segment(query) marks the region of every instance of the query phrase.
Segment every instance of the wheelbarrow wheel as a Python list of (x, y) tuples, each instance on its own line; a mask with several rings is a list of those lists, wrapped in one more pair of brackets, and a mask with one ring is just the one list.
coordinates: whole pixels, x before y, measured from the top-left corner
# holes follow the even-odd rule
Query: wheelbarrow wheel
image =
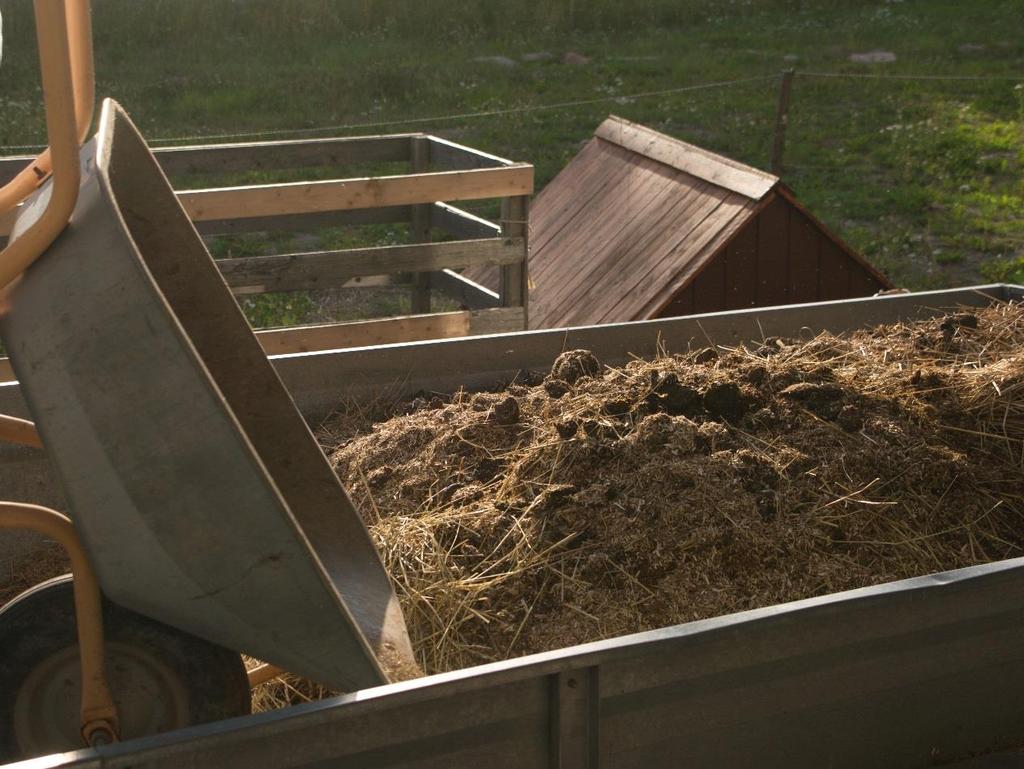
[[(105, 599), (103, 611), (107, 675), (119, 713), (121, 739), (129, 739), (250, 713), (251, 698), (245, 668), (240, 655), (125, 609)], [(25, 592), (0, 609), (0, 747), (0, 763), (81, 748), (79, 709), (80, 701), (80, 671), (71, 576), (54, 578)]]

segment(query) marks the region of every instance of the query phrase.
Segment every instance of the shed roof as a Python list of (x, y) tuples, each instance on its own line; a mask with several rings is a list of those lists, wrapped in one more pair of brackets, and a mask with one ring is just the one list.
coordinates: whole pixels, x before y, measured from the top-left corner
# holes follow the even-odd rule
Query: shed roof
[(777, 177), (617, 117), (607, 119), (576, 158), (538, 195), (531, 210), (530, 325), (536, 328), (609, 322), (653, 317), (757, 211), (762, 201), (778, 183)]
[[(792, 212), (805, 251), (808, 232), (816, 232), (823, 253), (831, 254), (827, 287), (817, 276), (822, 267), (819, 256), (814, 257), (813, 291), (802, 284), (802, 301), (845, 296), (854, 288), (891, 288), (889, 281), (798, 203), (778, 177), (618, 117), (610, 116), (572, 161), (536, 196), (530, 212), (530, 259), (529, 327), (544, 328), (609, 323), (653, 318), (673, 310), (675, 302), (712, 263), (727, 256), (726, 248), (758, 232), (755, 228), (765, 216), (777, 221), (780, 206)], [(784, 304), (793, 258), (785, 231), (766, 224), (764, 237), (757, 236), (756, 253), (770, 247), (774, 261), (761, 269), (783, 270), (772, 278), (753, 276), (753, 295), (777, 296)], [(497, 291), (498, 268), (480, 267), (468, 270), (465, 276)]]

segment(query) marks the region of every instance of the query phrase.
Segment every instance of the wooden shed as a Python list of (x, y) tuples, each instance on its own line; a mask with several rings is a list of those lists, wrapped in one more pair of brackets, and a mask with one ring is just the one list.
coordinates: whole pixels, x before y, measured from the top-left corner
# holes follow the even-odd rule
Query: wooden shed
[[(529, 327), (542, 328), (609, 323), (727, 310), (865, 296), (890, 287), (889, 281), (801, 206), (777, 177), (614, 116), (605, 121), (581, 151), (536, 198), (531, 209), (530, 299)], [(488, 285), (494, 276), (479, 272), (469, 276)]]

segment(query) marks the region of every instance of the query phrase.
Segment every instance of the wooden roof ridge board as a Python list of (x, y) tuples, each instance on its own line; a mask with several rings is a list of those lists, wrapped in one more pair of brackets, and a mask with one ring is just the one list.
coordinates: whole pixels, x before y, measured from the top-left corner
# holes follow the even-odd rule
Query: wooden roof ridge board
[(780, 181), (778, 177), (734, 160), (616, 116), (611, 115), (595, 130), (595, 136), (729, 190), (758, 201)]
[(824, 235), (836, 245), (843, 252), (883, 286), (887, 289), (895, 287), (890, 280), (870, 263), (864, 256), (850, 246), (802, 204), (798, 201), (794, 193), (784, 184), (780, 183), (776, 188), (776, 192), (800, 212)]

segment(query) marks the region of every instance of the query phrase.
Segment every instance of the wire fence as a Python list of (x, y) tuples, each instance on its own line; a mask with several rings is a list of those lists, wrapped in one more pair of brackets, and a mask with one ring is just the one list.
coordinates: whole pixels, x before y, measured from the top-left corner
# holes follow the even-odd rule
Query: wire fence
[[(861, 73), (795, 71), (629, 92), (618, 81), (601, 86), (594, 97), (436, 114), (405, 115), (319, 126), (167, 136), (151, 139), (154, 146), (302, 138), (426, 128), (537, 165), (540, 186), (556, 174), (609, 111), (762, 168), (773, 167), (819, 216), (900, 283), (913, 287), (941, 286), (984, 277), (1013, 277), (1014, 260), (1024, 261), (1024, 194), (1020, 182), (1024, 169), (1024, 75), (962, 75)], [(38, 145), (8, 145), (4, 154), (38, 150)], [(1008, 264), (1010, 271), (1002, 275), (991, 265)]]
[(991, 280), (1019, 280), (1024, 278), (1024, 197), (1024, 84), (1023, 77), (860, 74), (797, 72), (785, 127), (785, 146), (780, 170), (783, 180), (800, 194), (816, 213), (900, 284), (913, 288), (942, 287)]
[[(474, 119), (501, 117), (570, 109), (592, 105), (625, 104), (640, 100), (685, 94), (714, 89), (725, 89), (755, 83), (778, 83), (785, 73), (773, 73), (721, 81), (705, 82), (665, 89), (611, 95), (603, 97), (485, 110), (345, 123), (321, 126), (214, 133), (198, 133), (178, 136), (154, 137), (149, 140), (153, 146), (262, 139), (299, 138), (384, 128), (394, 128), (425, 125), (451, 125)], [(1003, 83), (1024, 84), (1024, 75), (978, 75), (877, 74), (803, 71), (792, 70), (793, 74), (801, 79), (822, 79), (950, 83)], [(6, 154), (25, 151), (41, 151), (45, 144), (0, 144), (0, 152)]]

